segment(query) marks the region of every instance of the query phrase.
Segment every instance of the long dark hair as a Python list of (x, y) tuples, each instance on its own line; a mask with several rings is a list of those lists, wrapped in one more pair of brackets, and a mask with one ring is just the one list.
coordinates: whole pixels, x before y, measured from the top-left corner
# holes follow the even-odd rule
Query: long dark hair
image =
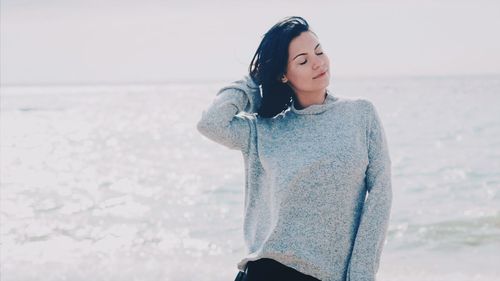
[(268, 31), (264, 35), (262, 40), (253, 57), (249, 67), (249, 75), (262, 87), (262, 101), (261, 106), (257, 112), (259, 116), (269, 118), (273, 117), (287, 109), (291, 104), (295, 97), (295, 93), (289, 85), (281, 82), (281, 78), (286, 72), (289, 54), (288, 50), (290, 42), (296, 37), (298, 37), (302, 32), (309, 31), (309, 25), (306, 20), (301, 17), (295, 16), (283, 18)]

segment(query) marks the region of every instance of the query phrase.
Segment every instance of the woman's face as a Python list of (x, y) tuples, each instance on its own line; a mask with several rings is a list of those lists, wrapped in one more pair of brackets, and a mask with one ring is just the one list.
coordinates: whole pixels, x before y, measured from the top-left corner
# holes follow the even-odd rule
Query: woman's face
[(306, 31), (308, 32), (303, 32), (297, 37), (292, 40), (289, 46), (289, 58), (286, 73), (282, 82), (287, 82), (297, 94), (298, 91), (302, 93), (309, 92), (313, 92), (324, 91), (329, 84), (330, 77), (329, 66), (329, 58), (323, 51), (317, 37), (312, 32)]

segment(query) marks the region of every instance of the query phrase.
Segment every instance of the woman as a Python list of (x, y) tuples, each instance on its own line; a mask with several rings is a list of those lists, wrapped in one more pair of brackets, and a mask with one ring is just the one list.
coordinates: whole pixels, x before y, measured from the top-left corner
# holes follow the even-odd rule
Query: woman
[(246, 256), (237, 264), (239, 270), (246, 271), (246, 281), (285, 280), (362, 281), (375, 279), (389, 221), (392, 197), (391, 182), (391, 162), (383, 127), (375, 107), (367, 99), (342, 97), (333, 94), (327, 89), (331, 71), (328, 58), (322, 49), (317, 36), (310, 30), (307, 22), (301, 17), (288, 17), (279, 22), (265, 34), (250, 64), (249, 75), (221, 89), (211, 105), (203, 112), (196, 128), (206, 137), (229, 148), (240, 150), (243, 154), (246, 175), (244, 217), (244, 238), (247, 248)]

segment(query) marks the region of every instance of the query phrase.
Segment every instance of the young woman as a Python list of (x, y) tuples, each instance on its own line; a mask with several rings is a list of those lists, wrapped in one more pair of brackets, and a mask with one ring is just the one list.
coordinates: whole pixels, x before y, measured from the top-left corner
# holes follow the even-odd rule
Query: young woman
[(332, 94), (328, 89), (331, 70), (329, 59), (323, 50), (318, 38), (302, 17), (288, 17), (274, 25), (264, 36), (250, 64), (249, 75), (221, 89), (210, 106), (203, 112), (196, 128), (206, 137), (229, 148), (240, 150), (243, 156), (246, 174), (244, 216), (244, 238), (248, 251), (236, 267), (246, 274), (246, 281), (311, 280), (336, 281), (374, 281), (376, 275), (389, 221), (392, 197), (391, 180), (391, 162), (383, 126), (374, 105), (367, 99), (344, 97)]

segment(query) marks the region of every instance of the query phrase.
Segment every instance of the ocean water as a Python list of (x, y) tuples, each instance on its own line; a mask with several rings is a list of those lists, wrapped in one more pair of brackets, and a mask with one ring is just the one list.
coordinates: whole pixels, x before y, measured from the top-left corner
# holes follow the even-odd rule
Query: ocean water
[[(193, 84), (6, 87), (1, 88), (0, 135), (1, 232), (0, 271), (2, 281), (21, 280), (233, 280), (237, 272), (236, 264), (244, 253), (242, 226), (244, 193), (244, 172), (241, 154), (212, 142), (196, 132), (196, 123), (223, 83), (191, 83)], [(375, 103), (385, 127), (393, 163), (393, 205), (390, 225), (377, 280), (388, 281), (421, 281), (500, 280), (500, 96), (500, 76), (476, 76), (469, 77), (355, 78), (333, 79), (330, 88), (335, 95), (367, 97)]]

